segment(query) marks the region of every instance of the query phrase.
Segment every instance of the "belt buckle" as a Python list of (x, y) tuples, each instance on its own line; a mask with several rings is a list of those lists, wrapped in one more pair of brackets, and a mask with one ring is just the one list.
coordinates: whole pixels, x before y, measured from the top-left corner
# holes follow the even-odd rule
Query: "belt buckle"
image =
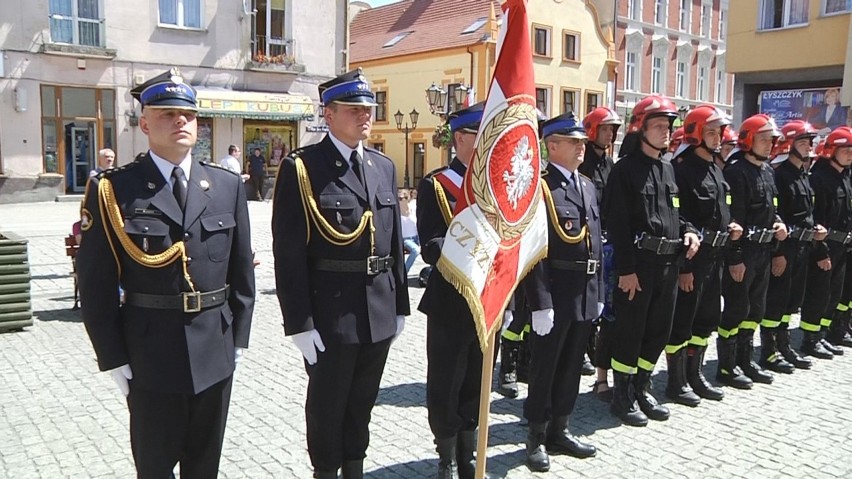
[(201, 293), (197, 292), (182, 292), (183, 305), (183, 309), (184, 313), (195, 313), (201, 311)]
[(719, 246), (720, 240), (722, 236), (718, 231), (714, 231), (712, 240), (710, 243), (710, 247), (715, 247)]
[(380, 271), (379, 266), (379, 256), (372, 255), (367, 258), (367, 274), (373, 276), (379, 274)]
[(850, 244), (848, 243), (852, 242), (852, 232), (848, 232), (850, 233), (847, 233), (845, 238), (843, 244)]
[[(765, 243), (770, 242), (766, 240), (768, 239), (771, 240), (771, 235), (772, 233), (767, 229), (763, 229), (760, 234), (760, 236), (758, 242), (761, 243)], [(768, 237), (765, 235), (769, 235)]]
[(597, 260), (591, 260), (591, 259), (587, 261), (587, 265), (586, 272), (589, 275), (595, 275), (598, 269), (599, 261)]
[(725, 246), (728, 242), (730, 238), (730, 234), (729, 232), (725, 232), (718, 235), (718, 237), (721, 240), (717, 243), (719, 244), (714, 244), (714, 246)]
[(658, 239), (658, 244), (656, 249), (655, 254), (659, 255), (663, 254), (661, 252), (663, 248), (665, 245), (665, 237), (660, 237), (662, 238)]

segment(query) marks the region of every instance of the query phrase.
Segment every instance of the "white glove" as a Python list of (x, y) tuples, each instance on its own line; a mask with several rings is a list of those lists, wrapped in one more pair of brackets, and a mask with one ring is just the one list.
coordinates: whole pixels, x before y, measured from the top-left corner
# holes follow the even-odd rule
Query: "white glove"
[(319, 333), (314, 329), (302, 332), (291, 336), (291, 339), (300, 351), (310, 366), (317, 362), (317, 351), (321, 352), (325, 352), (325, 347)]
[(398, 338), (401, 334), (404, 328), (405, 324), (405, 317), (402, 315), (397, 315), (396, 318), (396, 332), (394, 338)]
[(503, 317), (502, 332), (505, 332), (509, 327), (513, 320), (513, 312), (510, 310), (506, 310), (504, 313)]
[(600, 317), (604, 309), (605, 305), (603, 302), (598, 302), (597, 305), (597, 317)]
[(114, 381), (118, 386), (122, 394), (126, 397), (128, 396), (130, 391), (129, 382), (133, 377), (133, 373), (128, 363), (117, 368), (108, 371)]
[(550, 309), (534, 311), (532, 313), (532, 330), (541, 336), (547, 335), (552, 329), (554, 325), (554, 312), (552, 308)]
[(234, 353), (235, 361), (234, 359), (235, 365), (235, 366), (242, 360), (244, 352), (244, 348), (239, 347), (235, 347)]

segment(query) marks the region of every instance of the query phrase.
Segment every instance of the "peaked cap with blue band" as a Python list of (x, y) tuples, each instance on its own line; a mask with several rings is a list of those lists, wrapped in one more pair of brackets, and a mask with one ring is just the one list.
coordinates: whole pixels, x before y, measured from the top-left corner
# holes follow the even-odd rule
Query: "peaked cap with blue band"
[(478, 131), (483, 116), (484, 110), (485, 102), (483, 101), (466, 108), (451, 113), (448, 117), (448, 121), (451, 131), (454, 132), (461, 130), (467, 130), (473, 132)]
[(170, 109), (177, 109), (197, 111), (196, 91), (192, 86), (185, 83), (177, 68), (173, 68), (153, 78), (131, 90), (131, 95), (145, 108)]
[(540, 137), (545, 138), (552, 135), (575, 138), (586, 139), (588, 138), (584, 128), (578, 118), (571, 112), (554, 117), (540, 124)]
[(318, 88), (323, 105), (328, 105), (333, 102), (349, 105), (377, 106), (374, 94), (371, 90), (366, 78), (363, 74), (361, 68), (345, 73), (333, 79), (319, 85)]

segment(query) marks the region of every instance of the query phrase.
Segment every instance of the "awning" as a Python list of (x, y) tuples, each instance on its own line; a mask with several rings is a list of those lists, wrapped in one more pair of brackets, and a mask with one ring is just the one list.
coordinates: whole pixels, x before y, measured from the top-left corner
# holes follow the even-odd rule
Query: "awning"
[(315, 115), (315, 105), (309, 96), (296, 94), (238, 91), (227, 89), (197, 87), (198, 117), (218, 117), (266, 120), (313, 120)]

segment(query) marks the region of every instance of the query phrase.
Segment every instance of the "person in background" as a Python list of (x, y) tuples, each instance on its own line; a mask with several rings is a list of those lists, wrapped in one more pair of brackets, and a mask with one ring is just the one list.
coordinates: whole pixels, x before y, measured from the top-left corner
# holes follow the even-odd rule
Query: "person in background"
[(241, 150), (238, 146), (231, 144), (228, 149), (228, 155), (219, 160), (219, 165), (234, 172), (235, 173), (240, 176), (243, 182), (247, 181), (251, 176), (242, 174), (242, 165), (240, 159)]
[(263, 188), (266, 175), (266, 159), (262, 156), (260, 148), (254, 148), (252, 155), (249, 158), (249, 170), (250, 180), (255, 192), (255, 201), (263, 201), (264, 197), (264, 193)]
[(420, 251), (419, 239), (417, 233), (416, 217), (409, 207), (410, 197), (411, 190), (403, 188), (399, 189), (398, 198), (400, 204), (401, 222), (404, 248), (409, 252), (405, 262), (405, 272), (408, 273), (419, 255)]
[(96, 168), (90, 172), (89, 177), (93, 177), (102, 172), (103, 171), (113, 168), (116, 156), (114, 151), (109, 148), (104, 148), (98, 152), (97, 168)]

